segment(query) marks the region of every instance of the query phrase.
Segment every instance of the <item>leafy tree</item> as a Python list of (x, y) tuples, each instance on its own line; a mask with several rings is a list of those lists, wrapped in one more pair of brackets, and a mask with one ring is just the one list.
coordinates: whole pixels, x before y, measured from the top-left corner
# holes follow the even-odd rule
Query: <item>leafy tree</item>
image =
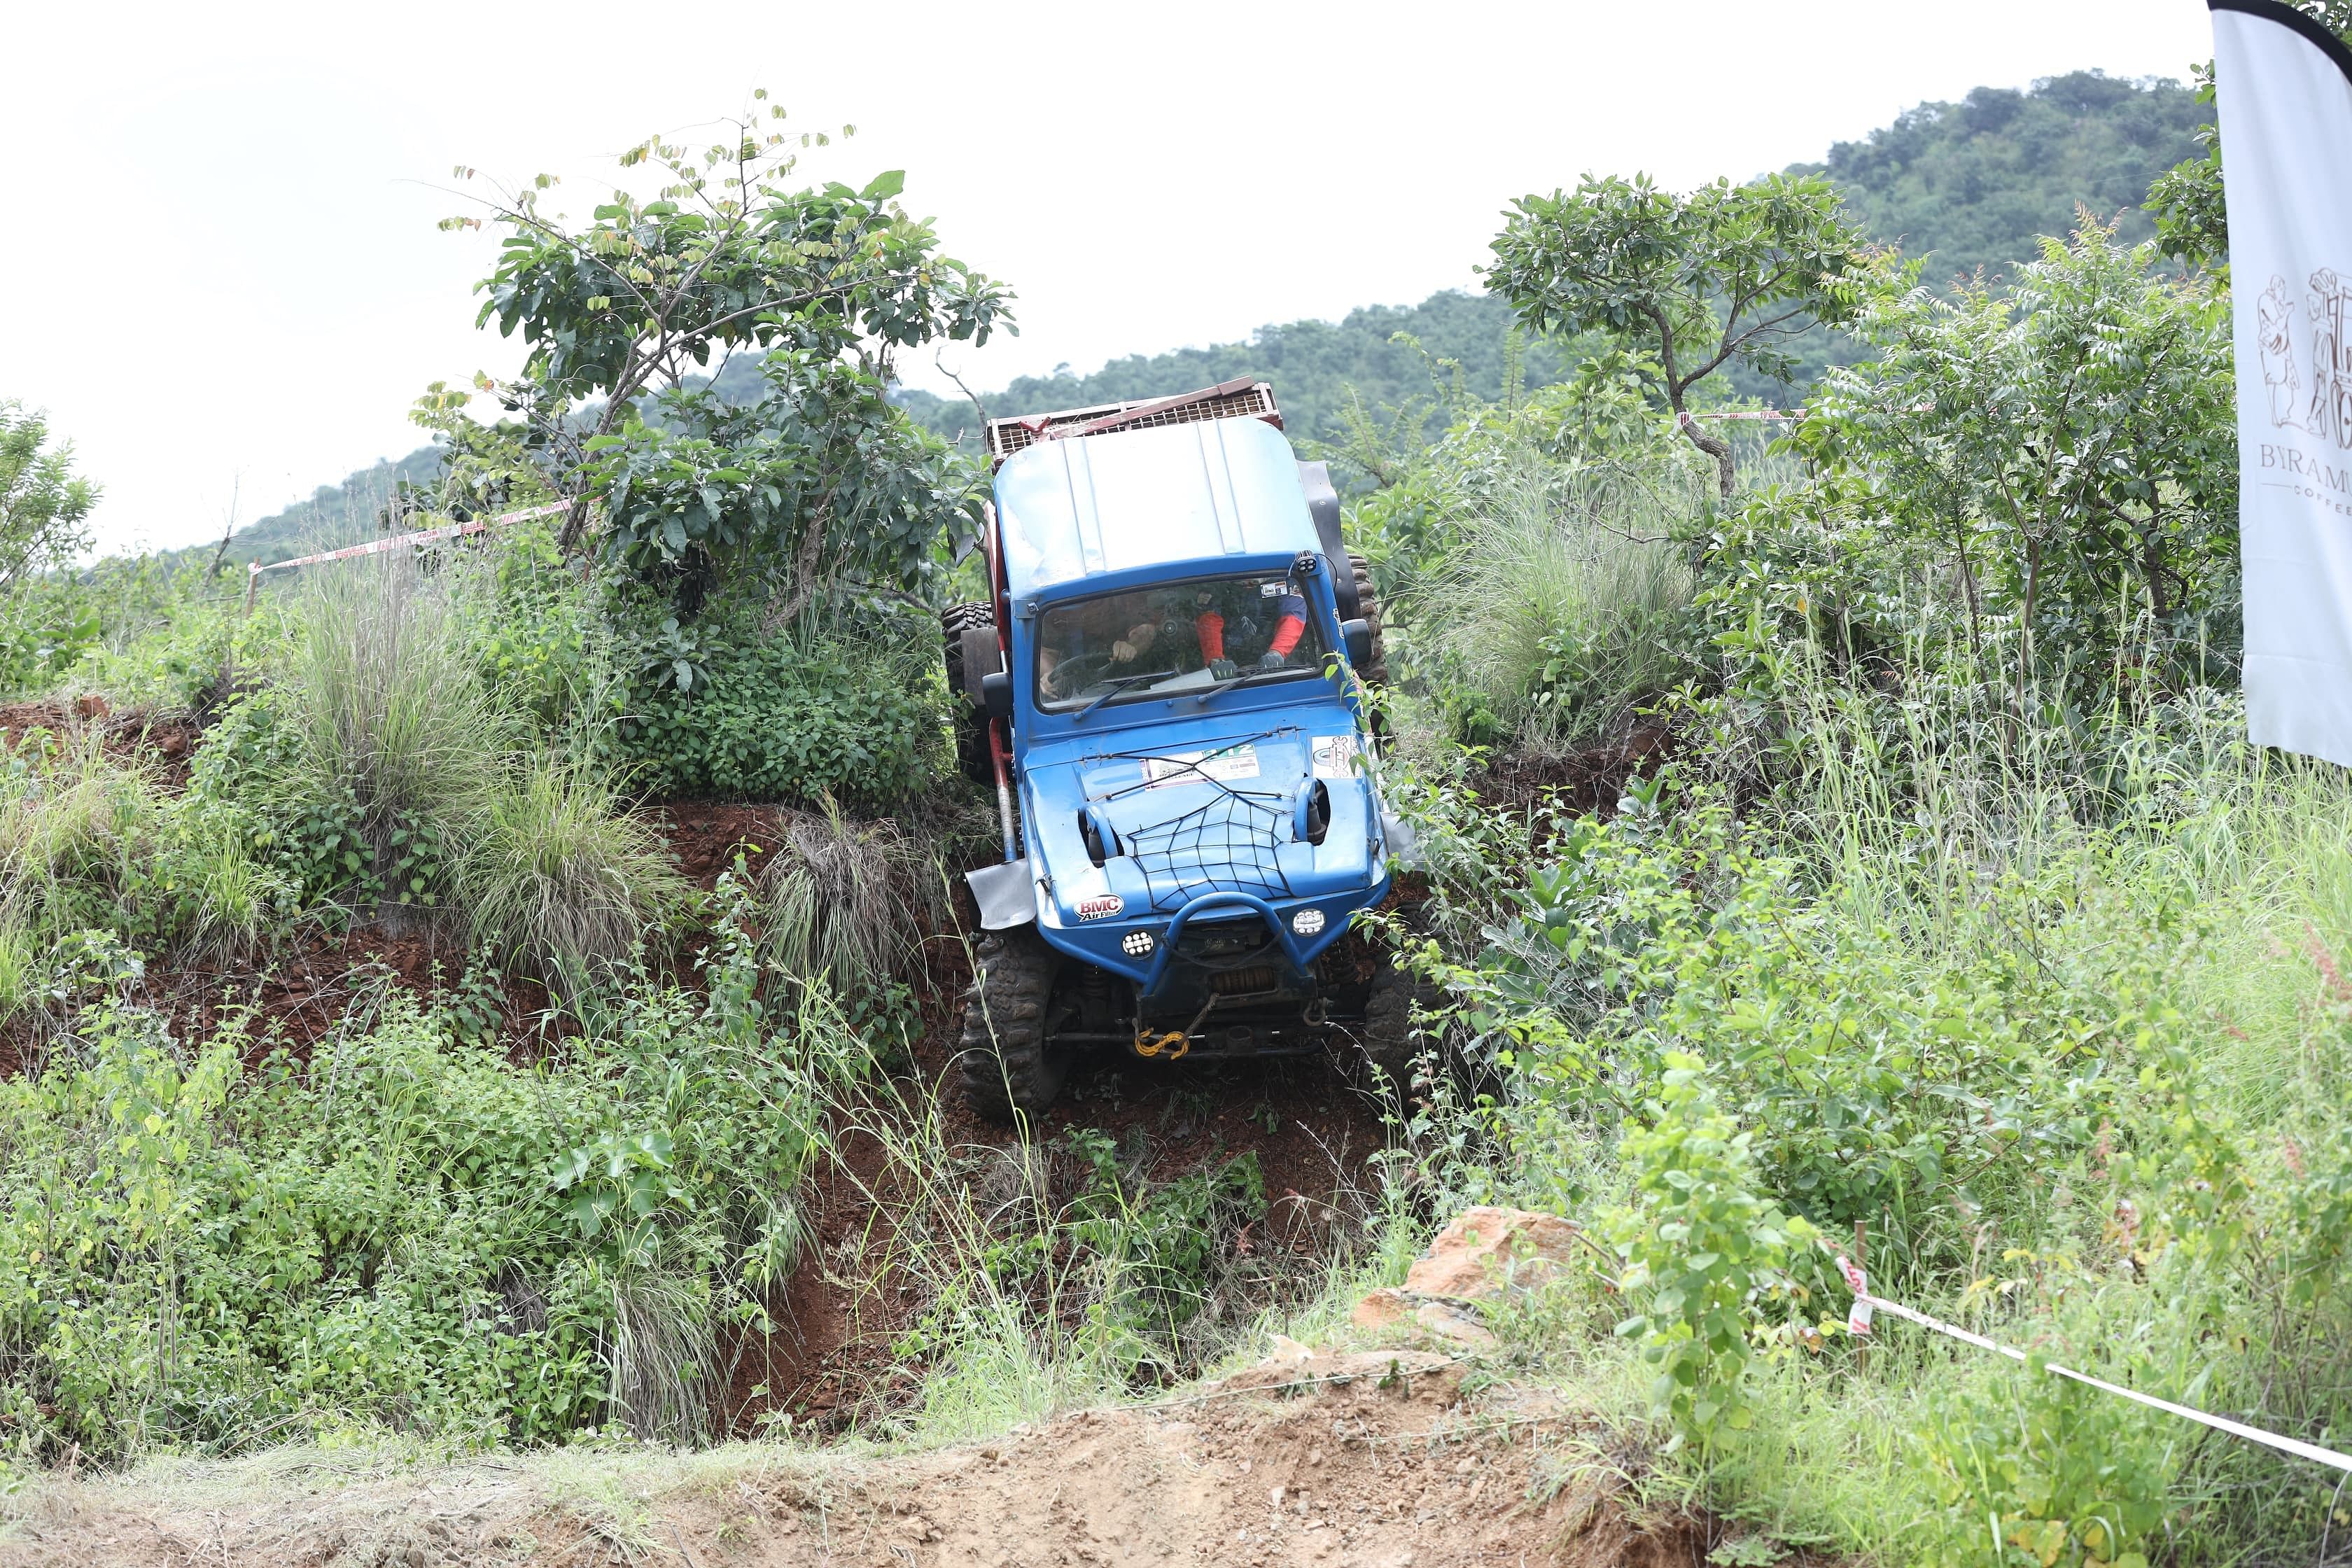
[(30, 578), (68, 563), (89, 542), (84, 522), (102, 494), (100, 488), (72, 473), (72, 448), (68, 442), (44, 451), (49, 436), (45, 415), (26, 412), (16, 399), (0, 399), (0, 595), (4, 595)]
[(1842, 321), (1852, 309), (1839, 280), (1864, 258), (1864, 236), (1841, 212), (1835, 189), (1821, 178), (1772, 175), (1743, 186), (1721, 180), (1684, 196), (1659, 190), (1645, 174), (1632, 178), (1587, 176), (1573, 193), (1523, 196), (1493, 247), (1496, 260), (1483, 271), (1527, 324), (1540, 331), (1601, 330), (1654, 361), (1656, 389), (1689, 441), (1716, 461), (1721, 498), (1733, 495), (1737, 469), (1729, 444), (1702, 429), (1687, 410), (1691, 393), (1705, 379), (1735, 362), (1783, 378), (1795, 368), (1783, 345), (1814, 321)]
[[(1005, 289), (939, 251), (933, 230), (896, 205), (904, 176), (886, 172), (865, 185), (785, 189), (802, 149), (828, 140), (806, 135), (789, 146), (773, 107), (731, 122), (729, 139), (698, 152), (652, 138), (622, 154), (622, 166), (656, 165), (667, 178), (650, 201), (619, 190), (576, 229), (541, 205), (551, 176), (496, 196), (491, 219), (509, 230), (480, 316), (531, 345), (523, 376), (498, 391), (509, 411), (523, 414), (559, 490), (573, 501), (563, 542), (576, 544), (592, 491), (614, 490), (606, 549), (648, 573), (672, 573), (690, 585), (727, 564), (748, 564), (774, 576), (782, 608), (802, 606), (834, 570), (903, 578), (922, 552), (907, 549), (908, 535), (951, 525), (964, 510), (932, 508), (934, 486), (916, 506), (875, 503), (875, 495), (908, 496), (888, 471), (923, 441), (883, 399), (895, 352), (941, 338), (981, 342), (1009, 319)], [(742, 409), (681, 384), (693, 370), (736, 348), (766, 350), (767, 395)]]
[(1882, 259), (1856, 329), (1879, 353), (1876, 362), (1834, 370), (1794, 440), (1817, 467), (1868, 477), (1868, 509), (1942, 552), (1961, 584), (1972, 643), (1995, 614), (2020, 628), (2015, 662), (2020, 701), (2032, 660), (2049, 655), (2077, 667), (2118, 657), (2135, 626), (2176, 641), (2201, 640), (2225, 591), (2234, 560), (2235, 437), (2225, 301), (2213, 281), (2164, 277), (2155, 241), (2125, 248), (2088, 213), (2070, 242), (2051, 241), (2006, 292), (1977, 279), (1949, 298), (1909, 287), (1916, 270)]

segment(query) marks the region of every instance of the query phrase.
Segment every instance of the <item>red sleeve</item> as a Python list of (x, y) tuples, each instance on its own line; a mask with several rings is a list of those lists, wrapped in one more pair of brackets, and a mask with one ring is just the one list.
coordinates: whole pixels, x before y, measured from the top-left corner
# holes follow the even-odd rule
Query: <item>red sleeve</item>
[(1299, 641), (1304, 630), (1304, 619), (1295, 615), (1286, 615), (1281, 619), (1270, 641), (1269, 647), (1275, 653), (1286, 657)]
[(1201, 651), (1204, 658), (1213, 660), (1224, 658), (1223, 634), (1224, 621), (1221, 615), (1212, 609), (1196, 617), (1194, 624)]

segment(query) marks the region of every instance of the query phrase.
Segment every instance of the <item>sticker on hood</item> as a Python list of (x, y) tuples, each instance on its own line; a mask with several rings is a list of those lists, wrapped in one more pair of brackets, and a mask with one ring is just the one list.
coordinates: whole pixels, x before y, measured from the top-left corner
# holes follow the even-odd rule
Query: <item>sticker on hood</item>
[(1123, 897), (1115, 893), (1083, 897), (1076, 904), (1077, 918), (1083, 922), (1113, 917), (1122, 912), (1124, 908)]
[(1146, 787), (1156, 788), (1204, 781), (1229, 782), (1260, 777), (1259, 757), (1253, 742), (1237, 746), (1142, 758)]
[(1316, 737), (1313, 742), (1313, 776), (1318, 779), (1345, 779), (1354, 776), (1358, 747), (1357, 737), (1352, 733)]

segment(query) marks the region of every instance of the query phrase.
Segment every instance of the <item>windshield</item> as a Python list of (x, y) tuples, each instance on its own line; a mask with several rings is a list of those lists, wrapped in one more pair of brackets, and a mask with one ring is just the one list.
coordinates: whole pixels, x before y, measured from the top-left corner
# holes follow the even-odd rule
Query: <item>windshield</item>
[(1277, 679), (1286, 673), (1320, 671), (1325, 649), (1303, 595), (1281, 575), (1253, 574), (1188, 581), (1056, 604), (1039, 616), (1036, 692), (1040, 706), (1052, 711), (1210, 689), (1248, 678)]

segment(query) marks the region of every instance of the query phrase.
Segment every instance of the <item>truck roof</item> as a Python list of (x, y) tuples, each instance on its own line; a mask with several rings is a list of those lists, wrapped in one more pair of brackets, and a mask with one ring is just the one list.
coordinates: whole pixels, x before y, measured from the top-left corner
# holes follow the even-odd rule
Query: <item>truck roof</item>
[(1038, 414), (990, 419), (984, 432), (992, 468), (1021, 449), (1049, 440), (1104, 433), (1114, 428), (1131, 429), (1234, 417), (1259, 417), (1278, 430), (1286, 428), (1270, 384), (1246, 375), (1197, 390), (1152, 399), (1123, 401)]
[(1280, 431), (1259, 416), (1242, 416), (1066, 437), (1029, 445), (1006, 458), (996, 473), (994, 492), (1009, 590), (1014, 596), (1109, 573), (1158, 564), (1197, 563), (1213, 570), (1221, 557), (1287, 553), (1322, 549), (1293, 449)]

